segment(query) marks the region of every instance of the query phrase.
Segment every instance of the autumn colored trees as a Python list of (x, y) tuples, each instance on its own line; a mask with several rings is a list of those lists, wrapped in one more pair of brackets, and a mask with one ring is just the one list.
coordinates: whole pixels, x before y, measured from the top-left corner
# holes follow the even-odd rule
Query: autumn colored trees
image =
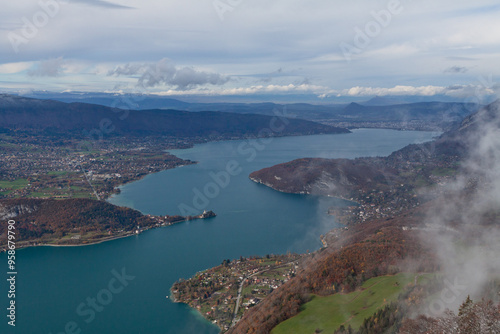
[[(17, 241), (25, 241), (46, 238), (62, 237), (72, 232), (83, 234), (89, 232), (104, 233), (108, 231), (116, 231), (120, 230), (129, 231), (135, 229), (139, 224), (142, 228), (154, 225), (155, 221), (135, 210), (116, 206), (106, 202), (84, 199), (48, 200), (36, 199), (12, 199), (0, 201), (0, 211), (12, 217), (16, 222)], [(7, 224), (2, 222), (0, 226), (0, 245), (5, 238)]]
[(371, 222), (370, 226), (354, 226), (343, 237), (344, 241), (312, 254), (303, 268), (296, 276), (279, 289), (272, 293), (258, 305), (250, 310), (228, 333), (234, 334), (247, 333), (251, 334), (268, 333), (279, 323), (296, 315), (300, 310), (301, 305), (309, 301), (311, 294), (328, 295), (335, 293), (350, 292), (357, 288), (366, 280), (372, 277), (398, 272), (405, 261), (415, 259), (424, 256), (431, 260), (420, 269), (431, 271), (435, 270), (431, 255), (421, 245), (415, 235), (400, 228), (404, 221), (398, 220), (385, 221), (385, 220)]
[(452, 334), (491, 334), (500, 333), (500, 305), (496, 305), (490, 300), (482, 300), (478, 302), (474, 302), (468, 297), (461, 306), (457, 314), (448, 310), (442, 316), (434, 318), (422, 315), (414, 319), (408, 319), (404, 321), (400, 331), (401, 334), (429, 334), (433, 333)]

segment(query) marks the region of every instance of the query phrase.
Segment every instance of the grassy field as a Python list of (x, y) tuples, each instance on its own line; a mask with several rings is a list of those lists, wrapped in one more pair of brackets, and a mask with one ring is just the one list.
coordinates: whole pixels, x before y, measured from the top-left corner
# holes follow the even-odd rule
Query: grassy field
[[(362, 324), (364, 319), (372, 315), (380, 308), (393, 301), (397, 300), (398, 296), (409, 283), (413, 284), (416, 274), (403, 273), (393, 276), (383, 276), (370, 279), (364, 283), (361, 290), (346, 294), (335, 294), (331, 296), (324, 297), (314, 296), (312, 300), (304, 305), (301, 312), (294, 317), (280, 324), (272, 330), (271, 334), (287, 334), (291, 333), (298, 334), (311, 334), (317, 329), (321, 329), (325, 333), (332, 333), (343, 324), (347, 328), (350, 324), (353, 329), (358, 329)], [(422, 279), (426, 276), (424, 276), (418, 279)]]
[(17, 179), (19, 180), (11, 181), (0, 181), (0, 188), (9, 189), (15, 190), (24, 188), (25, 187), (28, 185), (28, 180), (26, 179)]
[(14, 191), (22, 189), (24, 189), (28, 184), (29, 183), (27, 179), (18, 179), (14, 181), (0, 181), (0, 189), (4, 190), (0, 192), (0, 196), (4, 196), (8, 195)]

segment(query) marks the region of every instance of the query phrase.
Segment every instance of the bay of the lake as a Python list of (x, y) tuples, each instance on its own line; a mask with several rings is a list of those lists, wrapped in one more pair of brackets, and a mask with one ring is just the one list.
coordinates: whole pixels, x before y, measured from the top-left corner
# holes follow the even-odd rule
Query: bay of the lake
[[(85, 247), (38, 247), (17, 251), (16, 328), (7, 325), (7, 253), (0, 254), (4, 274), (0, 286), (0, 304), (4, 312), (0, 333), (57, 333), (150, 334), (154, 333), (191, 334), (218, 333), (218, 328), (204, 320), (197, 312), (184, 305), (172, 303), (168, 297), (171, 285), (180, 278), (188, 278), (197, 272), (219, 264), (225, 259), (232, 259), (244, 256), (313, 251), (322, 246), (318, 236), (337, 226), (334, 217), (326, 215), (329, 206), (345, 204), (342, 200), (305, 195), (284, 194), (248, 180), (248, 175), (255, 170), (303, 157), (350, 158), (365, 156), (385, 156), (409, 144), (427, 141), (439, 134), (429, 132), (359, 129), (350, 134), (289, 137), (260, 140), (213, 142), (197, 145), (191, 149), (170, 151), (176, 155), (199, 163), (149, 175), (140, 180), (121, 187), (121, 193), (109, 199), (111, 203), (136, 209), (146, 214), (161, 215), (180, 214), (189, 209), (215, 211), (217, 218), (193, 221), (147, 231), (139, 235)], [(225, 177), (229, 161), (232, 167), (230, 178)], [(100, 307), (91, 306), (94, 298)]]

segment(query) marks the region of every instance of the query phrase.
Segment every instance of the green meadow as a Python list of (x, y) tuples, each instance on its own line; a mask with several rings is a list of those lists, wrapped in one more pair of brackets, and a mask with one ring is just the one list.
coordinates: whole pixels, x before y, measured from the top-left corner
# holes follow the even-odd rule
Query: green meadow
[(376, 311), (392, 301), (396, 301), (398, 296), (408, 284), (413, 284), (416, 274), (404, 273), (392, 276), (383, 276), (370, 279), (363, 284), (362, 288), (357, 291), (346, 294), (335, 294), (327, 297), (313, 296), (311, 301), (303, 305), (300, 313), (294, 317), (285, 321), (274, 328), (271, 333), (274, 334), (309, 334), (314, 333), (316, 329), (320, 329), (325, 333), (332, 333), (342, 325), (347, 328), (349, 325), (356, 330), (363, 324), (364, 319), (373, 315)]

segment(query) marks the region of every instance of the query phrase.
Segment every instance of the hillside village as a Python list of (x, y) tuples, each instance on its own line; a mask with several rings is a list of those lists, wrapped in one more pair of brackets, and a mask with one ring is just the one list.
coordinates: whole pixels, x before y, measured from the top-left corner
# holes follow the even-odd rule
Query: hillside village
[(303, 255), (289, 254), (285, 255), (267, 255), (263, 257), (240, 258), (239, 260), (224, 260), (221, 265), (199, 273), (187, 280), (180, 280), (172, 286), (171, 291), (174, 301), (185, 303), (196, 309), (206, 318), (224, 330), (228, 330), (232, 324), (237, 322), (247, 310), (258, 304), (261, 300), (295, 276), (299, 268)]

